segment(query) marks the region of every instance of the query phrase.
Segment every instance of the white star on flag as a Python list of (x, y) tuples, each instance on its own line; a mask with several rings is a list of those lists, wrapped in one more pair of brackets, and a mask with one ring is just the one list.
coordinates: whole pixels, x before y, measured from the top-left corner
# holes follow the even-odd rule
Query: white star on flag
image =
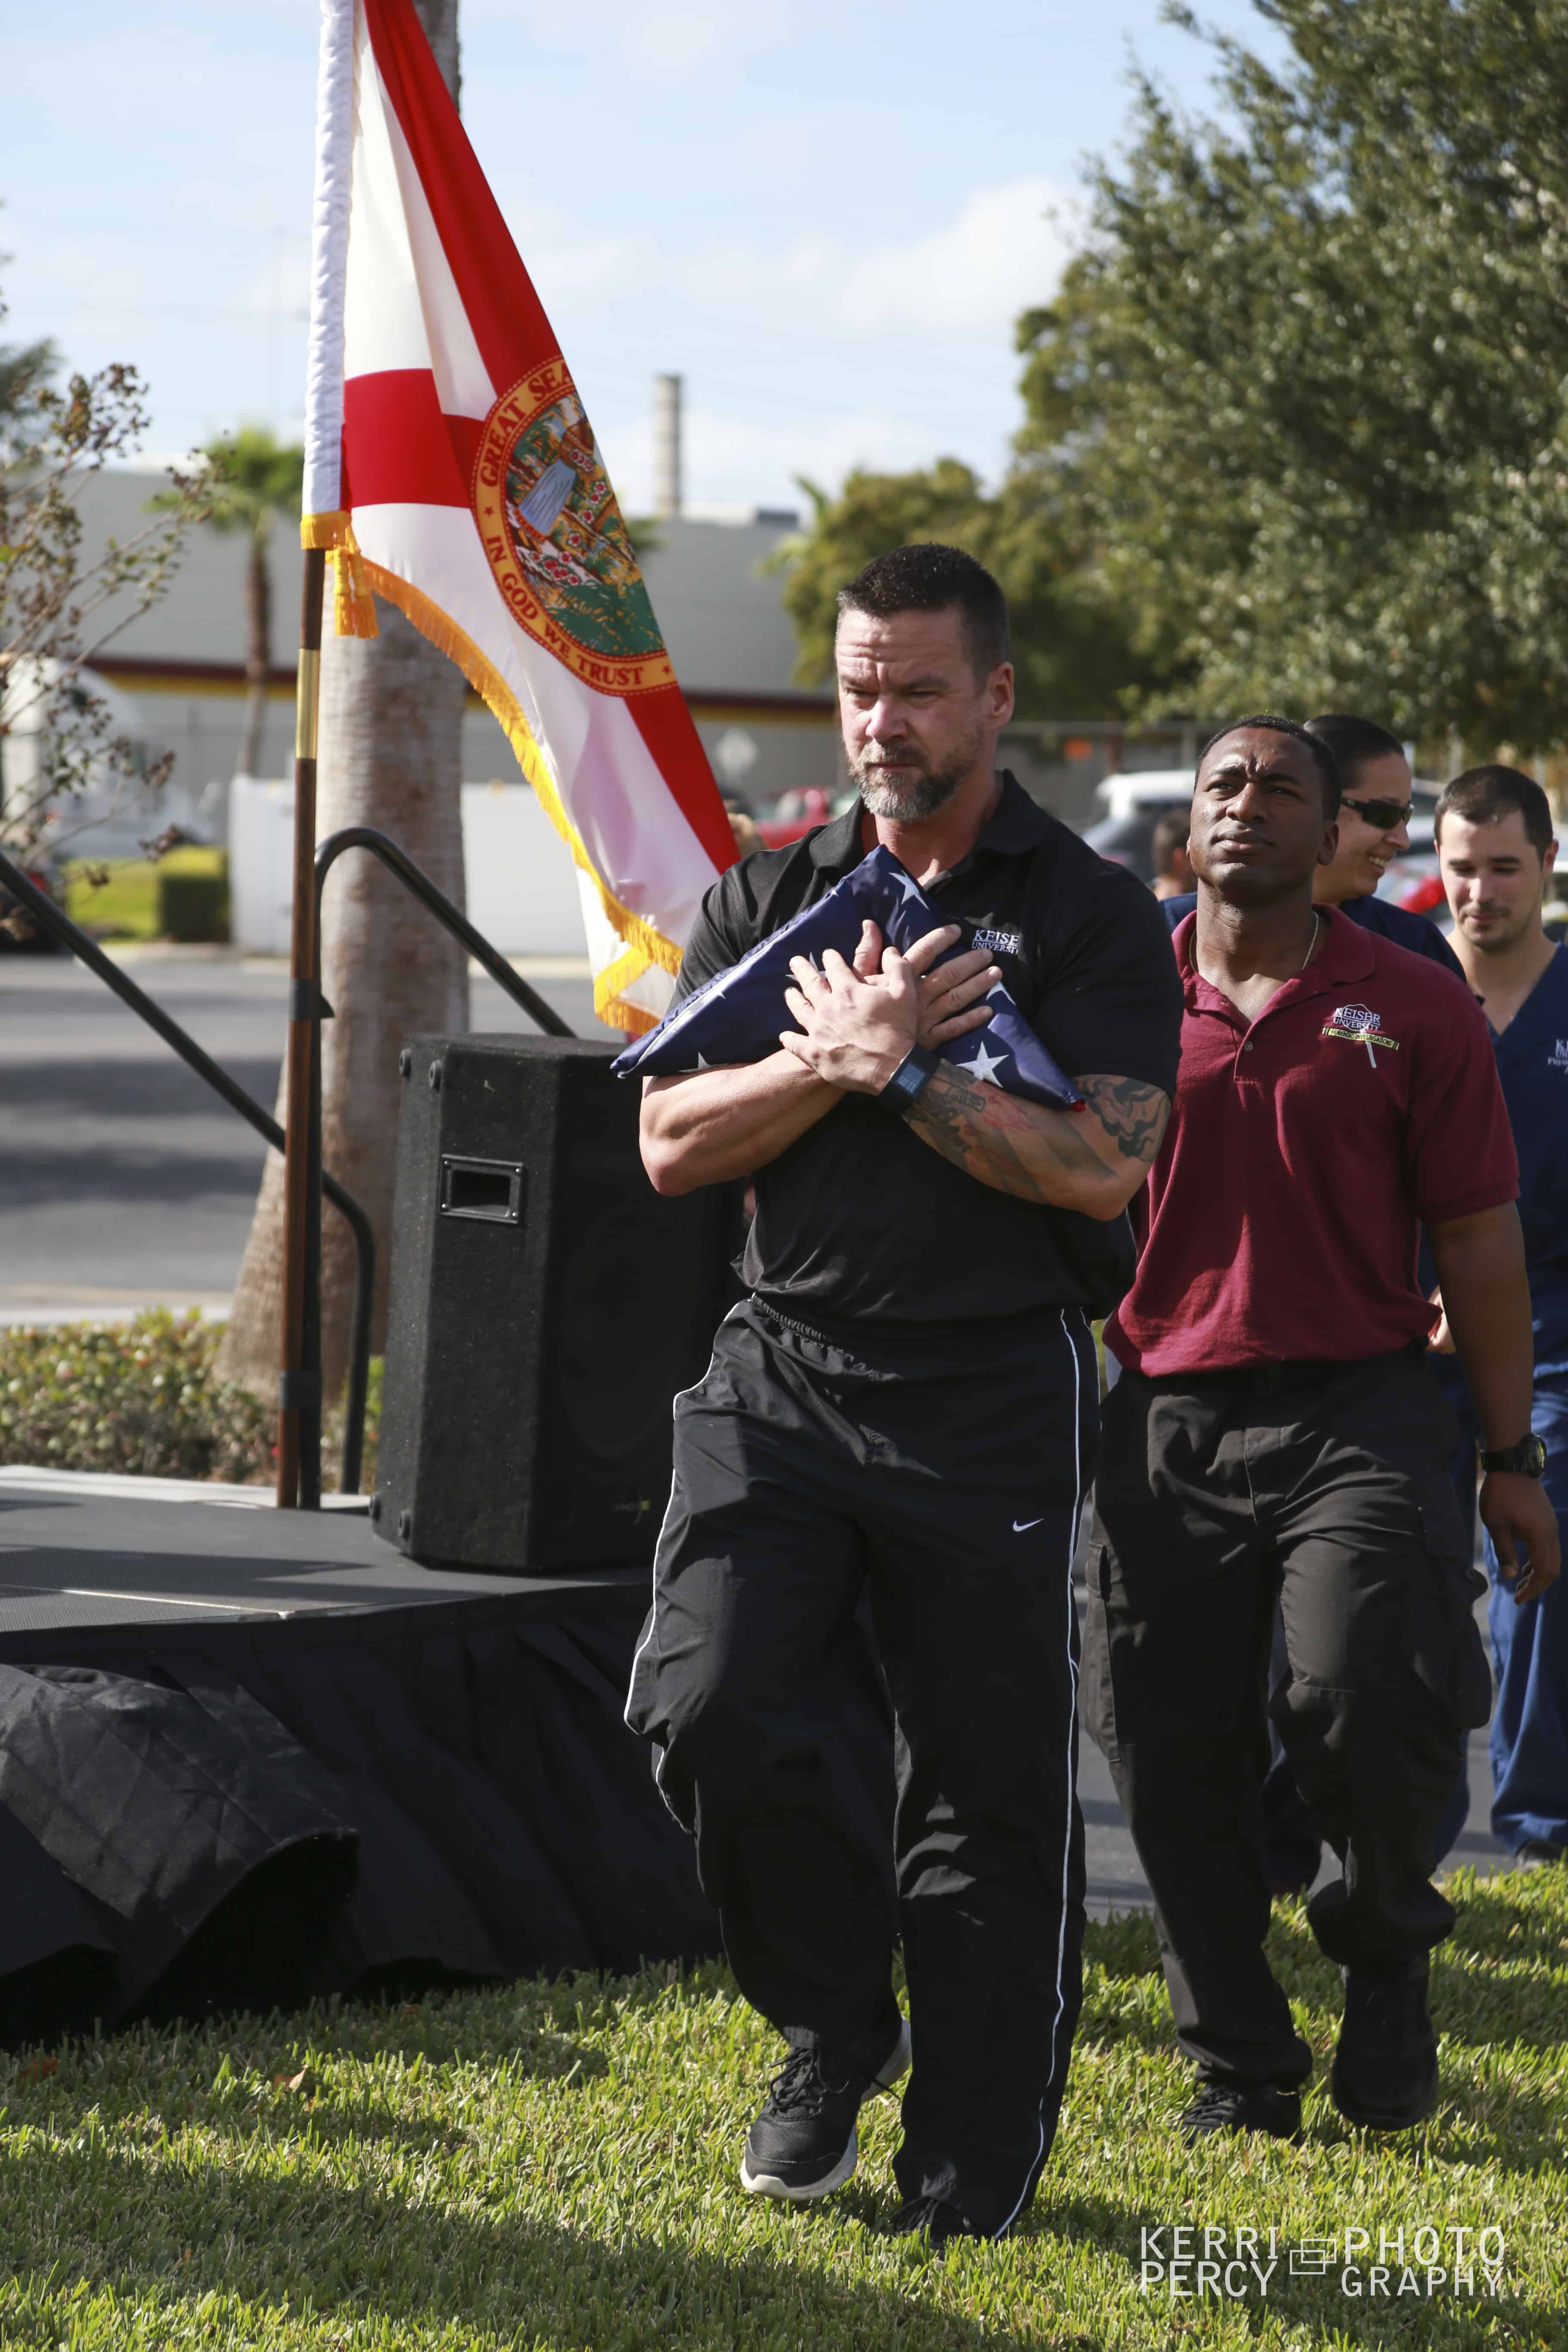
[(983, 1042), (978, 1048), (976, 1059), (969, 1064), (958, 1066), (981, 1080), (999, 1087), (1000, 1083), (994, 1074), (1007, 1058), (1006, 1054), (992, 1056)]
[(906, 873), (902, 873), (893, 877), (901, 892), (900, 905), (913, 899), (917, 901), (921, 900), (922, 896), (919, 885)]

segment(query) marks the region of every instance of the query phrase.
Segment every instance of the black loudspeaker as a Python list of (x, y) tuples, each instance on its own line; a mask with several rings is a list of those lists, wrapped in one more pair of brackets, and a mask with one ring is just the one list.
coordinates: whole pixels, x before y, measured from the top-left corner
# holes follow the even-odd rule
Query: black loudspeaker
[(380, 1534), (420, 1562), (533, 1573), (649, 1561), (670, 1490), (672, 1397), (703, 1376), (718, 1323), (738, 1293), (729, 1262), (740, 1240), (740, 1187), (719, 1185), (674, 1200), (655, 1195), (637, 1156), (638, 1084), (609, 1076), (616, 1045), (547, 1035), (416, 1036), (405, 1047), (382, 1419), (373, 1515)]

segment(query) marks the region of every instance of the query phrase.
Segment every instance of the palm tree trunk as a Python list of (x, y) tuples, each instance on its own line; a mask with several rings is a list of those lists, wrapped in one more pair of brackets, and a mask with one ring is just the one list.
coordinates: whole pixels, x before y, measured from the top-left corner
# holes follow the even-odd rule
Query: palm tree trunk
[[(467, 956), (373, 859), (352, 851), (335, 867), (323, 903), (323, 991), (335, 1013), (323, 1029), (323, 1155), (325, 1164), (364, 1205), (374, 1224), (379, 1254), (374, 1344), (384, 1343), (396, 1129), (400, 1103), (399, 1049), (409, 1034), (466, 1030), (468, 1012)], [(465, 902), (460, 819), (460, 731), (466, 688), (461, 673), (394, 608), (377, 599), (377, 639), (324, 639), (322, 661), (318, 831), (321, 837), (353, 823), (387, 831), (460, 908)], [(270, 1152), (218, 1360), (220, 1370), (269, 1397), (276, 1394), (283, 1267), (282, 1160)], [(336, 1395), (345, 1373), (354, 1267), (352, 1240), (331, 1209), (324, 1221), (322, 1257), (322, 1361), (326, 1394)], [(456, 96), (458, 82), (458, 0), (414, 0), (438, 63)]]
[(266, 713), (267, 677), (270, 663), (270, 614), (271, 594), (267, 542), (271, 525), (271, 514), (264, 510), (251, 528), (248, 536), (246, 590), (247, 701), (236, 773), (251, 778), (259, 777)]

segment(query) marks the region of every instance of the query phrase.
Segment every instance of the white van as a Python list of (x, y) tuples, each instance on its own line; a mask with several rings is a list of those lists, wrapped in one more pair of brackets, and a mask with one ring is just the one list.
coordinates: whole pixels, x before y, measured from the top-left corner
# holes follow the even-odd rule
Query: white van
[(1185, 808), (1192, 799), (1193, 773), (1189, 768), (1112, 772), (1097, 784), (1096, 793), (1107, 812), (1085, 831), (1084, 838), (1102, 857), (1128, 866), (1145, 883), (1152, 882), (1152, 837), (1157, 818), (1172, 808)]

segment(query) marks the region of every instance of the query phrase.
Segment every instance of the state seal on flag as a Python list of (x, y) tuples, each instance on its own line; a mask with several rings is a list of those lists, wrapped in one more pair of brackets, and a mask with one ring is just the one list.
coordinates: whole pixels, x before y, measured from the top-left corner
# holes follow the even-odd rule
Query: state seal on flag
[(568, 369), (558, 356), (542, 364), (499, 399), (482, 426), (472, 478), (472, 507), (488, 560), (510, 611), (523, 629), (584, 682), (602, 693), (624, 697), (674, 684), (674, 675), (621, 513)]

